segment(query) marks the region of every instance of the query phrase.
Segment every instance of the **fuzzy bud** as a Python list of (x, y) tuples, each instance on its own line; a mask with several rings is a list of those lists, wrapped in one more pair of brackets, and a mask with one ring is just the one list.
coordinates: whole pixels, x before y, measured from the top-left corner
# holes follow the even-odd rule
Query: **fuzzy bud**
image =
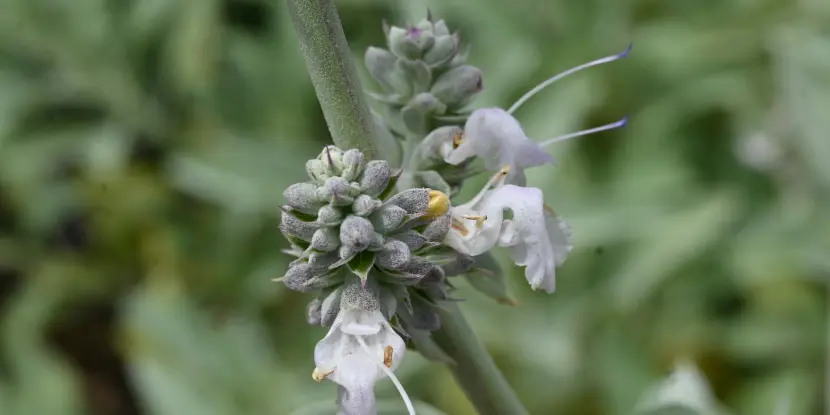
[(379, 309), (379, 288), (373, 279), (368, 280), (365, 287), (359, 278), (353, 277), (347, 279), (343, 287), (343, 291), (341, 297), (341, 310), (360, 310), (373, 311)]
[(443, 74), (436, 80), (431, 89), (432, 94), (449, 107), (456, 108), (461, 107), (467, 104), (473, 96), (480, 92), (483, 88), (482, 77), (482, 73), (479, 69), (469, 65), (464, 65), (453, 69)]
[(354, 186), (344, 179), (340, 177), (329, 177), (325, 182), (323, 186), (317, 189), (318, 198), (324, 200), (329, 200), (333, 204), (337, 206), (343, 206), (348, 205), (354, 202), (354, 196), (360, 194), (360, 189), (356, 186)]
[(327, 145), (318, 157), (317, 159), (321, 161), (327, 176), (338, 176), (341, 174), (343, 167), (343, 151), (339, 148), (332, 145)]
[(334, 228), (325, 227), (317, 230), (313, 235), (311, 242), (311, 248), (324, 252), (329, 252), (339, 248), (340, 242), (337, 230)]
[(401, 233), (394, 235), (394, 238), (402, 242), (407, 245), (410, 250), (416, 251), (425, 245), (428, 241), (426, 237), (417, 232), (413, 230), (408, 230)]
[(422, 54), (422, 50), (419, 44), (420, 30), (414, 31), (396, 27), (392, 27), (389, 32), (388, 39), (389, 47), (392, 53), (401, 58), (412, 60), (416, 60), (420, 58)]
[(315, 270), (327, 270), (330, 266), (334, 264), (340, 259), (337, 252), (310, 252), (308, 259), (308, 264)]
[(376, 264), (382, 267), (395, 270), (403, 270), (410, 260), (410, 249), (405, 243), (398, 240), (392, 240), (387, 242), (376, 255)]
[(422, 233), (427, 240), (434, 242), (439, 242), (444, 239), (449, 231), (452, 221), (451, 215), (444, 215), (435, 219), (426, 226)]
[(319, 209), (317, 216), (317, 223), (327, 226), (334, 226), (338, 224), (343, 220), (344, 216), (343, 212), (335, 207), (330, 205), (326, 205)]
[(312, 278), (314, 276), (311, 268), (308, 263), (301, 262), (289, 267), (288, 271), (282, 281), (289, 289), (300, 292), (310, 292), (314, 289), (308, 285), (309, 282)]
[(387, 201), (387, 203), (393, 205), (401, 207), (409, 214), (426, 213), (429, 207), (430, 199), (430, 189), (422, 188), (417, 189), (409, 189), (395, 195)]
[(284, 196), (287, 200), (289, 205), (299, 211), (305, 213), (316, 213), (318, 209), (324, 205), (325, 203), (320, 200), (317, 195), (317, 186), (310, 183), (297, 183), (288, 187), (283, 193)]
[(307, 306), (307, 318), (308, 324), (313, 325), (320, 325), (321, 321), (321, 311), (322, 301), (319, 299), (313, 299)]
[(388, 91), (394, 92), (403, 96), (408, 96), (412, 93), (411, 89), (411, 85), (402, 69), (397, 64), (398, 58), (393, 54), (387, 50), (375, 47), (369, 47), (365, 55), (365, 65), (370, 74), (382, 87)]
[(359, 216), (366, 216), (372, 213), (382, 205), (382, 202), (367, 195), (363, 194), (356, 198), (352, 206), (353, 213)]
[(356, 149), (350, 149), (345, 152), (343, 156), (343, 161), (344, 167), (340, 177), (349, 182), (356, 180), (363, 167), (364, 158), (363, 153)]
[(374, 160), (372, 161), (368, 162), (360, 178), (360, 189), (366, 194), (373, 197), (379, 196), (387, 187), (392, 174), (392, 172), (387, 162), (382, 160)]
[(317, 228), (313, 223), (305, 222), (300, 220), (288, 213), (282, 211), (279, 228), (285, 234), (305, 241), (310, 242), (313, 235)]
[(318, 159), (314, 159), (307, 161), (306, 166), (307, 173), (312, 180), (319, 181), (323, 181), (327, 177), (326, 172), (324, 165), (322, 161)]
[(343, 289), (342, 287), (338, 287), (323, 299), (320, 310), (320, 325), (328, 327), (334, 322), (339, 311), (340, 307), (341, 297)]
[(383, 233), (387, 233), (395, 229), (402, 224), (407, 214), (407, 213), (404, 209), (398, 206), (386, 204), (372, 214), (369, 219), (377, 231)]
[(428, 64), (432, 67), (440, 67), (445, 65), (450, 62), (457, 52), (459, 39), (455, 36), (447, 35), (436, 37), (435, 43), (432, 48), (425, 53), (423, 58), (424, 62)]
[(343, 245), (349, 247), (358, 252), (362, 251), (369, 247), (374, 240), (374, 230), (371, 223), (366, 219), (359, 216), (349, 215), (342, 223), (340, 227), (340, 240)]

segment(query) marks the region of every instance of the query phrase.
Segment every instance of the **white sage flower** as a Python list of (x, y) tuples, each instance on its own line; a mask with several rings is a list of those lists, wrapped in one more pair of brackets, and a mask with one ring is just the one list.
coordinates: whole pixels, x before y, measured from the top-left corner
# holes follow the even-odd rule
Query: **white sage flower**
[(464, 130), (451, 141), (444, 143), (440, 149), (440, 154), (447, 164), (457, 165), (473, 157), (479, 157), (484, 163), (486, 169), (494, 172), (505, 166), (509, 166), (510, 170), (504, 182), (523, 186), (526, 182), (524, 170), (531, 167), (554, 163), (553, 157), (543, 149), (547, 146), (564, 140), (624, 126), (627, 122), (627, 118), (602, 126), (568, 134), (536, 143), (527, 136), (518, 120), (512, 115), (518, 108), (538, 92), (555, 82), (567, 76), (591, 67), (623, 58), (630, 52), (630, 46), (624, 52), (601, 58), (567, 70), (548, 79), (535, 87), (521, 98), (506, 111), (500, 108), (484, 108), (473, 111), (465, 123)]
[[(461, 253), (474, 256), (482, 254), (497, 246), (508, 248), (511, 259), (519, 266), (524, 266), (526, 279), (533, 289), (541, 288), (550, 293), (555, 292), (555, 271), (565, 260), (572, 248), (570, 227), (557, 215), (544, 205), (542, 191), (537, 188), (501, 184), (507, 173), (505, 168), (474, 198), (469, 202), (451, 209), (452, 224), (451, 229), (443, 242)], [(496, 181), (496, 188), (490, 189), (492, 183)]]
[(340, 385), (338, 393), (339, 415), (372, 415), (377, 413), (373, 384), (387, 376), (392, 380), (404, 399), (410, 414), (414, 414), (414, 409), (405, 391), (393, 372), (403, 359), (406, 347), (403, 340), (393, 329), (379, 310), (342, 309), (333, 323), (329, 332), (315, 347), (315, 369), (312, 376), (318, 382), (328, 379)]

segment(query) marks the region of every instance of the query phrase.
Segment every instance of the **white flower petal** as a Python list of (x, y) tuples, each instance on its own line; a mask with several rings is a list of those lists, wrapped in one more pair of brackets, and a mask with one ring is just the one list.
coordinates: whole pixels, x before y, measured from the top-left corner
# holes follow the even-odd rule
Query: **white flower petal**
[(491, 171), (497, 171), (506, 165), (511, 167), (504, 182), (523, 185), (525, 182), (524, 169), (554, 162), (553, 158), (540, 146), (527, 137), (518, 121), (511, 115), (499, 108), (485, 108), (474, 111), (468, 119), (465, 125), (463, 142), (456, 148), (452, 150), (452, 144), (442, 146), (442, 154), (446, 162), (450, 164), (458, 164), (474, 156), (481, 158), (486, 168)]
[(338, 402), (340, 406), (340, 413), (347, 415), (369, 415), (377, 413), (374, 392), (374, 384), (379, 377), (378, 372), (382, 373), (369, 355), (361, 351), (344, 357), (335, 371), (329, 378), (343, 387), (338, 389)]

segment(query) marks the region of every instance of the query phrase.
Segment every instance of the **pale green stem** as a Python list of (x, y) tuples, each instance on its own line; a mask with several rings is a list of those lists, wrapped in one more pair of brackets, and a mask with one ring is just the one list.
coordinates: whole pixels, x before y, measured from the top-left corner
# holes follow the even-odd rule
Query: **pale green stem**
[(334, 144), (344, 149), (355, 148), (360, 149), (368, 159), (372, 159), (380, 156), (374, 124), (362, 90), (337, 12), (331, 0), (288, 0), (288, 6), (306, 64)]
[[(379, 146), (374, 131), (374, 124), (363, 97), (363, 92), (357, 79), (355, 67), (337, 14), (331, 0), (288, 0), (289, 8), (311, 78), (335, 144), (344, 148), (359, 148), (371, 157), (378, 155)], [(526, 411), (483, 346), (473, 332), (455, 304), (447, 304), (440, 312), (442, 328), (434, 333), (434, 339), (456, 363), (450, 369), (472, 403), (482, 415), (527, 415)]]
[(443, 304), (439, 309), (441, 328), (432, 333), (434, 341), (455, 361), (455, 365), (449, 366), (456, 380), (478, 412), (482, 415), (527, 415), (528, 413), (508, 383), (483, 345), (478, 339), (461, 312), (456, 303)]

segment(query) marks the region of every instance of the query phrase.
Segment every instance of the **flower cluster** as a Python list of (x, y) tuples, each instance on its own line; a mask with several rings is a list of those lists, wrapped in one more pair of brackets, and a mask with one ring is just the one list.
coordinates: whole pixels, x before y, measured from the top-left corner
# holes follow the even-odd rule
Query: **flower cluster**
[[(479, 69), (464, 64), (457, 33), (452, 35), (444, 22), (428, 18), (409, 28), (384, 26), (389, 49), (369, 48), (365, 60), (370, 73), (378, 82), (384, 93), (370, 95), (385, 104), (384, 122), (404, 144), (403, 170), (393, 171), (384, 160), (365, 161), (361, 151), (328, 146), (306, 166), (310, 180), (290, 186), (284, 193), (288, 203), (283, 208), (281, 230), (293, 246), (286, 252), (297, 257), (282, 280), (289, 289), (316, 294), (308, 308), (309, 323), (331, 328), (315, 349), (314, 380), (330, 379), (340, 385), (338, 399), (341, 414), (376, 414), (373, 385), (387, 376), (396, 384), (411, 414), (415, 412), (394, 372), (409, 344), (431, 359), (446, 357), (429, 334), (441, 327), (438, 308), (442, 301), (450, 301), (453, 287), (448, 277), (463, 275), (469, 279), (485, 270), (494, 278), (504, 278), (488, 255), (495, 247), (504, 248), (514, 263), (522, 267), (530, 287), (552, 293), (556, 290), (556, 268), (562, 265), (572, 248), (570, 226), (546, 204), (541, 189), (526, 186), (525, 169), (555, 163), (545, 147), (555, 142), (623, 126), (625, 120), (539, 142), (531, 140), (513, 114), (528, 99), (552, 83), (572, 73), (626, 56), (629, 51), (592, 61), (552, 77), (533, 89), (507, 110), (489, 107), (466, 112), (465, 107), (483, 86)], [(451, 206), (450, 199), (467, 178), (488, 170), (493, 176), (475, 198)]]

